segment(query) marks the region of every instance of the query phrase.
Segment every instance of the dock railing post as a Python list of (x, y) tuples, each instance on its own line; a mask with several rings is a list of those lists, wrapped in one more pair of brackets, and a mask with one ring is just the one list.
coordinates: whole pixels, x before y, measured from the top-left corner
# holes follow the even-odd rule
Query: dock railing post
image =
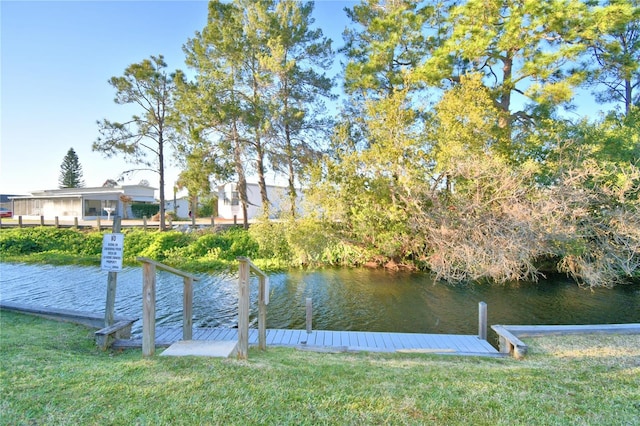
[(479, 331), (478, 332), (479, 338), (483, 340), (487, 340), (487, 304), (484, 302), (479, 302), (478, 321), (478, 327)]
[(143, 356), (153, 356), (155, 349), (155, 319), (156, 285), (156, 268), (155, 264), (149, 263), (143, 263), (143, 325), (142, 348)]
[(263, 275), (259, 275), (259, 297), (258, 306), (259, 310), (258, 315), (258, 326), (259, 330), (258, 337), (258, 345), (260, 350), (266, 350), (266, 309), (267, 311), (266, 302), (266, 294), (267, 290), (266, 285), (266, 279)]
[(248, 359), (248, 334), (249, 312), (249, 264), (248, 259), (241, 258), (239, 261), (239, 289), (238, 312), (238, 335), (237, 358), (240, 359)]
[(306, 331), (309, 335), (312, 331), (312, 298), (306, 298)]
[(183, 340), (192, 340), (193, 331), (193, 317), (192, 313), (193, 301), (193, 278), (189, 277), (183, 277), (184, 284), (183, 293)]

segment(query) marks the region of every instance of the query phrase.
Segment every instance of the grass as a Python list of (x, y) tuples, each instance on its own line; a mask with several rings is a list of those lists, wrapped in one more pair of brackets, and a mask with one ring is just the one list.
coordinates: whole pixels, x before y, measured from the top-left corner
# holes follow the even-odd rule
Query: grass
[(269, 348), (265, 353), (251, 349), (248, 361), (189, 357), (180, 358), (158, 357), (143, 359), (141, 351), (101, 352), (95, 347), (92, 330), (73, 324), (60, 323), (3, 311), (0, 317), (0, 386), (2, 390), (0, 423), (4, 425), (26, 424), (86, 425), (308, 424), (563, 425), (633, 425), (640, 419), (640, 336), (603, 336), (527, 339), (531, 351), (525, 360), (457, 357), (413, 354), (334, 354), (305, 352), (283, 348)]

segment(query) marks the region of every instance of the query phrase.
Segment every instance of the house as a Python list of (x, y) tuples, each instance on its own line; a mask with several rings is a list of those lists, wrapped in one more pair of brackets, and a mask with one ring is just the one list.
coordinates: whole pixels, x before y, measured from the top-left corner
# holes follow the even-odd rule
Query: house
[[(244, 218), (236, 183), (229, 183), (218, 186), (218, 216), (225, 219), (232, 219), (235, 217), (239, 220), (243, 220)], [(277, 217), (281, 212), (289, 210), (290, 203), (288, 193), (288, 188), (282, 186), (266, 185), (267, 194), (270, 204), (270, 217)], [(248, 202), (247, 215), (247, 219), (252, 219), (261, 215), (263, 211), (262, 200), (258, 183), (247, 183), (247, 196)], [(301, 198), (302, 197), (298, 196), (297, 207), (299, 207)]]
[(189, 213), (191, 209), (189, 197), (182, 197), (177, 199), (169, 200), (165, 200), (165, 211), (170, 212), (174, 212), (177, 218), (185, 218), (189, 217)]
[(11, 211), (13, 207), (12, 204), (11, 199), (18, 196), (17, 194), (0, 194), (0, 208), (3, 208), (7, 210)]
[[(70, 218), (76, 217), (84, 220), (88, 220), (115, 215), (132, 218), (131, 203), (147, 203), (152, 204), (156, 203), (154, 196), (155, 188), (143, 185), (123, 185), (110, 187), (69, 188), (35, 191), (29, 195), (12, 197), (13, 210), (14, 216), (22, 216), (26, 218), (37, 218), (41, 216), (49, 217)], [(122, 196), (130, 198), (131, 202), (124, 203), (120, 200)]]

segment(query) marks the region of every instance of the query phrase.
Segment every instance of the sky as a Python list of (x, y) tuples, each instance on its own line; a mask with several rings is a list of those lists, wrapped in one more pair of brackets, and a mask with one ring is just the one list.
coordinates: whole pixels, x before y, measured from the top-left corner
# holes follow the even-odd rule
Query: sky
[[(169, 70), (186, 69), (182, 47), (195, 32), (203, 30), (207, 19), (207, 1), (129, 0), (106, 1), (0, 0), (0, 194), (26, 194), (33, 190), (57, 189), (63, 160), (70, 147), (76, 151), (82, 168), (85, 187), (101, 186), (108, 179), (117, 179), (123, 171), (136, 167), (120, 158), (105, 158), (101, 153), (92, 151), (92, 145), (99, 135), (97, 121), (105, 119), (112, 121), (127, 121), (135, 110), (114, 103), (115, 90), (107, 82), (113, 76), (121, 76), (127, 66), (155, 55), (163, 54)], [(342, 46), (342, 32), (349, 23), (343, 8), (353, 6), (357, 1), (316, 0), (314, 13), (315, 23), (333, 42), (334, 50)], [(121, 183), (134, 185), (145, 179), (154, 187), (158, 187), (158, 174), (151, 172), (137, 172)], [(171, 197), (179, 171), (170, 160), (166, 172), (165, 196)], [(579, 108), (593, 106), (590, 98), (586, 104), (578, 102)], [(282, 183), (272, 177), (268, 184)]]
[[(71, 147), (78, 154), (86, 187), (101, 186), (108, 179), (116, 179), (124, 171), (136, 167), (120, 159), (104, 157), (101, 153), (91, 151), (92, 144), (99, 135), (97, 121), (107, 118), (112, 121), (126, 121), (133, 111), (113, 102), (115, 91), (107, 82), (113, 76), (121, 76), (128, 65), (139, 62), (153, 55), (163, 54), (169, 70), (186, 69), (182, 47), (195, 32), (203, 30), (207, 19), (207, 1), (58, 1), (0, 0), (0, 194), (26, 194), (33, 190), (57, 189), (63, 159)], [(334, 40), (334, 48), (342, 45), (341, 33), (349, 21), (342, 9), (355, 3), (351, 1), (316, 1), (314, 13), (315, 25), (322, 28), (325, 35)], [(158, 174), (150, 172), (137, 172), (122, 184), (136, 184), (145, 179), (154, 187), (158, 187)], [(165, 195), (171, 198), (179, 170), (170, 164), (166, 171)]]

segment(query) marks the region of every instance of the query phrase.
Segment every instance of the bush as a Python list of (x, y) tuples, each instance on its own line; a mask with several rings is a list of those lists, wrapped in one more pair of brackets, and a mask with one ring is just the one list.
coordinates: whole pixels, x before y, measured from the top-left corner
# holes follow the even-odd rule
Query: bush
[(148, 257), (160, 261), (164, 260), (167, 257), (170, 250), (175, 250), (175, 248), (184, 247), (190, 243), (192, 239), (190, 235), (175, 231), (168, 231), (166, 232), (159, 232), (153, 233), (154, 237), (150, 244), (139, 253), (139, 256)]
[(79, 252), (83, 251), (84, 245), (84, 235), (81, 231), (74, 229), (62, 229), (47, 227), (36, 227), (34, 228), (12, 229), (0, 233), (0, 251), (9, 254), (27, 254), (54, 250), (74, 252)]
[(258, 245), (258, 257), (264, 259), (276, 259), (287, 262), (291, 262), (291, 249), (287, 237), (287, 227), (285, 222), (273, 222), (266, 218), (262, 218), (250, 227), (249, 233)]
[(134, 218), (141, 218), (145, 217), (149, 218), (152, 217), (159, 212), (160, 207), (158, 204), (138, 203), (132, 203), (131, 208), (132, 214)]

